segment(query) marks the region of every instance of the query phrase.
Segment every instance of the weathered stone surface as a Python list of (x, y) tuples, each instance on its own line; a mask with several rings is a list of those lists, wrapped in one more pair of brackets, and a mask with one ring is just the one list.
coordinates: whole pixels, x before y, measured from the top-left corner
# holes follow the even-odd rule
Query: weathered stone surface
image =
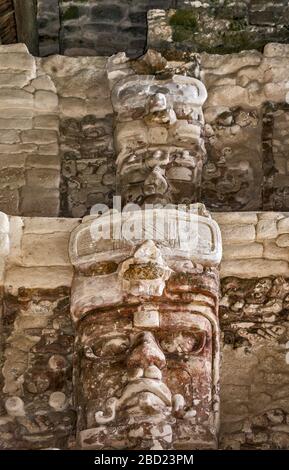
[(278, 230), (278, 234), (280, 234), (289, 233), (289, 217), (286, 217), (278, 222), (277, 226)]
[(36, 116), (34, 119), (34, 128), (37, 129), (51, 129), (58, 130), (59, 128), (59, 118), (56, 114), (52, 114), (50, 115), (44, 115)]
[(7, 89), (0, 89), (0, 108), (33, 108), (33, 95), (25, 91), (16, 89), (11, 89), (5, 88)]
[[(8, 119), (4, 118), (0, 118), (0, 129), (17, 129), (22, 130), (31, 129), (32, 127), (32, 120), (33, 119), (24, 117), (25, 118), (10, 118)], [(5, 113), (4, 111), (3, 116)]]
[(289, 267), (286, 261), (271, 260), (257, 259), (251, 260), (245, 260), (223, 261), (221, 265), (221, 277), (235, 276), (241, 278), (254, 277), (258, 278), (266, 276), (289, 276)]
[(48, 189), (42, 188), (40, 193), (39, 187), (30, 187), (26, 186), (21, 189), (21, 203), (20, 210), (22, 214), (26, 214), (28, 216), (41, 216), (45, 213), (49, 217), (55, 217), (59, 212), (59, 191), (56, 189)]
[(255, 258), (262, 258), (263, 254), (263, 245), (260, 243), (251, 243), (249, 244), (241, 244), (231, 245), (229, 244), (224, 246), (223, 251), (223, 260), (230, 260), (239, 259), (241, 260)]
[(25, 234), (44, 234), (51, 233), (64, 232), (71, 233), (73, 229), (77, 227), (80, 223), (80, 220), (76, 219), (62, 218), (49, 218), (43, 217), (33, 218), (25, 217), (24, 222)]
[[(0, 430), (0, 449), (31, 449), (56, 448), (61, 443), (61, 448), (66, 448), (73, 438), (75, 422), (74, 413), (70, 403), (72, 387), (72, 376), (71, 357), (73, 342), (73, 333), (69, 315), (69, 288), (62, 287), (39, 289), (20, 289), (13, 295), (5, 291), (5, 306), (3, 310), (2, 323), (4, 329), (5, 345), (3, 351), (2, 385), (0, 395), (1, 407)], [(56, 366), (65, 363), (65, 368), (54, 367), (52, 370), (49, 366), (54, 361)], [(7, 423), (9, 423), (9, 433), (6, 433)], [(15, 310), (19, 312), (17, 316), (13, 315)], [(66, 403), (59, 399), (66, 397)]]
[(52, 112), (57, 110), (58, 106), (58, 98), (56, 94), (50, 91), (46, 91), (38, 90), (35, 94), (35, 105), (36, 109), (43, 110), (45, 110), (47, 113)]
[(25, 143), (33, 143), (41, 145), (51, 144), (57, 142), (58, 138), (58, 135), (56, 131), (49, 130), (45, 129), (41, 129), (37, 130), (32, 129), (32, 130), (23, 131), (21, 134), (22, 141)]
[(252, 224), (248, 224), (246, 225), (222, 225), (220, 226), (222, 234), (223, 243), (227, 244), (242, 243), (246, 243), (255, 241), (256, 234), (255, 230), (255, 226)]
[(257, 224), (258, 220), (258, 217), (256, 213), (252, 212), (231, 212), (227, 213), (223, 212), (224, 213), (213, 213), (212, 216), (216, 222), (220, 225), (232, 224), (239, 225), (253, 224)]
[(282, 247), (289, 247), (289, 235), (287, 232), (286, 234), (280, 235), (278, 237), (276, 241), (277, 246)]
[(70, 266), (70, 262), (68, 256), (68, 243), (70, 234), (65, 232), (61, 232), (49, 234), (46, 233), (42, 235), (39, 233), (27, 233), (25, 225), (25, 232), (22, 241), (22, 262), (23, 266)]
[(7, 49), (6, 53), (2, 54), (1, 55), (0, 67), (0, 71), (9, 70), (28, 70), (34, 73), (36, 72), (35, 60), (32, 56), (27, 53), (23, 53), (21, 52), (17, 53), (15, 52), (11, 53), (11, 50)]
[(272, 219), (274, 220), (260, 220), (257, 225), (256, 230), (256, 239), (259, 240), (272, 239), (276, 238), (278, 234), (276, 220)]
[(71, 285), (73, 273), (71, 267), (65, 267), (61, 266), (57, 267), (39, 267), (14, 267), (9, 270), (7, 270), (5, 282), (5, 287), (6, 291), (13, 295), (17, 295), (18, 289), (22, 288), (29, 289), (52, 289), (60, 287), (70, 287)]

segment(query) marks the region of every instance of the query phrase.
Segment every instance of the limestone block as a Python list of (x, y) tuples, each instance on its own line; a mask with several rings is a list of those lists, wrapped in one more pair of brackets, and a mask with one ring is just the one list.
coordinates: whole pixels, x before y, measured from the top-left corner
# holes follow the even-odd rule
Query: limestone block
[(26, 45), (22, 43), (18, 43), (16, 44), (0, 45), (0, 54), (4, 54), (21, 53), (30, 54)]
[(50, 112), (57, 111), (58, 105), (58, 96), (54, 93), (50, 91), (45, 91), (37, 90), (35, 94), (35, 105), (36, 109), (43, 110), (44, 110), (48, 113)]
[(27, 217), (23, 219), (24, 225), (25, 234), (44, 234), (60, 232), (66, 232), (71, 233), (73, 229), (77, 227), (81, 223), (81, 219), (56, 218), (51, 218), (43, 217), (33, 218)]
[(243, 51), (245, 52), (230, 54), (222, 55), (202, 53), (201, 58), (202, 69), (213, 69), (213, 74), (225, 75), (229, 75), (235, 73), (240, 69), (244, 67), (252, 66), (256, 67), (261, 63), (262, 59), (262, 54), (256, 51)]
[(19, 133), (14, 130), (10, 129), (8, 130), (0, 130), (0, 143), (7, 144), (12, 144), (20, 142), (20, 138)]
[(257, 213), (251, 212), (217, 212), (215, 213), (211, 213), (212, 217), (218, 224), (223, 225), (230, 224), (234, 225), (257, 224), (258, 220)]
[(22, 107), (24, 108), (5, 108), (1, 109), (1, 117), (5, 120), (12, 119), (16, 118), (17, 119), (21, 117), (21, 119), (26, 118), (30, 118), (34, 117), (35, 112), (34, 109), (26, 108)]
[(264, 47), (263, 55), (266, 57), (288, 57), (289, 59), (289, 44), (269, 43)]
[[(9, 88), (13, 87), (18, 88), (22, 88), (26, 86), (30, 81), (32, 77), (31, 78), (31, 73), (27, 72), (17, 73), (6, 72), (4, 73), (0, 73), (0, 88)], [(1, 56), (0, 58), (0, 63), (1, 61)]]
[(256, 236), (257, 240), (261, 240), (272, 239), (276, 238), (278, 234), (276, 220), (272, 219), (265, 219), (263, 220), (259, 220), (256, 230)]
[(51, 91), (55, 93), (56, 93), (56, 89), (55, 85), (50, 76), (46, 75), (45, 75), (37, 78), (32, 81), (31, 84), (36, 90), (40, 90)]
[(39, 168), (52, 169), (52, 168), (59, 171), (60, 174), (60, 169), (61, 165), (59, 155), (55, 154), (57, 155), (31, 155), (27, 157), (26, 164), (26, 168)]
[(265, 212), (259, 212), (258, 215), (258, 220), (275, 220), (276, 222), (284, 218), (284, 213), (278, 212), (267, 211)]
[(36, 116), (34, 119), (34, 126), (32, 126), (36, 129), (51, 129), (58, 130), (59, 128), (59, 120), (58, 116), (54, 114), (50, 115), (44, 115)]
[(267, 100), (275, 102), (282, 102), (286, 101), (286, 95), (288, 91), (289, 90), (285, 87), (283, 82), (279, 82), (281, 83), (268, 83), (264, 85), (264, 92)]
[(59, 193), (58, 189), (51, 189), (41, 188), (41, 192), (38, 188), (32, 188), (27, 186), (22, 188), (21, 189), (21, 195), (20, 199), (21, 203), (20, 207), (21, 213), (26, 216), (36, 216), (34, 217), (42, 216), (53, 217), (58, 216), (59, 212)]
[(221, 233), (222, 235), (223, 245), (229, 244), (240, 243), (249, 243), (255, 241), (255, 227), (252, 223), (247, 225), (220, 225)]
[(280, 247), (289, 247), (289, 233), (287, 234), (279, 235), (276, 241), (277, 246)]
[[(18, 117), (20, 118), (0, 118), (0, 129), (17, 129), (22, 130), (31, 129), (32, 127), (32, 119), (26, 117), (22, 118)], [(4, 117), (5, 116), (5, 112), (3, 112)]]
[(275, 242), (265, 242), (264, 245), (264, 255), (263, 253), (264, 258), (271, 259), (289, 261), (289, 251), (287, 247), (280, 247), (275, 244)]
[(225, 245), (223, 249), (223, 260), (244, 259), (258, 258), (262, 258), (263, 254), (263, 245), (260, 243), (251, 243), (249, 244), (241, 244)]
[(10, 219), (10, 251), (9, 255), (8, 260), (9, 265), (22, 265), (22, 249), (21, 244), (23, 233), (24, 226), (23, 217), (13, 216)]
[(29, 144), (18, 143), (14, 144), (0, 144), (0, 154), (15, 154), (22, 153), (20, 154), (27, 153), (32, 153), (37, 151), (37, 145), (33, 144)]
[(254, 277), (259, 278), (269, 276), (282, 276), (289, 277), (289, 267), (286, 261), (273, 260), (255, 259), (252, 260), (244, 260), (226, 261), (222, 262), (221, 267), (221, 277), (235, 276), (242, 278), (252, 278)]
[(231, 107), (244, 106), (249, 105), (249, 99), (248, 90), (239, 86), (219, 86), (210, 90), (208, 99), (206, 103), (206, 107), (213, 106), (227, 106)]
[(68, 248), (70, 233), (68, 232), (55, 232), (57, 233), (43, 234), (24, 233), (22, 240), (22, 260), (23, 266), (69, 266), (70, 262), (68, 256)]
[(278, 234), (280, 234), (289, 233), (289, 217), (286, 217), (278, 222), (277, 226), (278, 230)]
[[(4, 89), (0, 89), (0, 108), (33, 108), (33, 95), (27, 91), (16, 89), (6, 88)], [(3, 118), (2, 111), (1, 113), (1, 114)]]
[(61, 98), (60, 101), (60, 110), (63, 115), (71, 117), (82, 117), (86, 115), (87, 113), (87, 106), (85, 100), (79, 98), (75, 98), (71, 97), (72, 98)]
[(60, 171), (49, 168), (33, 168), (26, 172), (26, 182), (28, 186), (32, 187), (47, 188), (47, 189), (52, 188), (58, 188), (60, 183)]
[(56, 131), (51, 130), (37, 129), (38, 130), (33, 129), (31, 130), (27, 130), (22, 132), (21, 134), (21, 138), (24, 143), (33, 143), (41, 145), (52, 144), (58, 141), (58, 135)]
[(5, 70), (28, 70), (32, 72), (35, 77), (36, 69), (35, 60), (33, 56), (25, 53), (5, 53), (1, 54), (0, 61), (0, 71)]
[(5, 283), (4, 287), (6, 292), (14, 295), (18, 295), (18, 289), (22, 287), (34, 289), (55, 289), (58, 287), (70, 287), (72, 282), (73, 272), (72, 267), (34, 267), (15, 267), (15, 266), (7, 270), (6, 275)]
[(52, 143), (48, 144), (39, 145), (39, 154), (46, 155), (50, 155), (48, 156), (54, 155), (58, 155), (59, 153), (59, 146), (57, 141), (56, 143)]

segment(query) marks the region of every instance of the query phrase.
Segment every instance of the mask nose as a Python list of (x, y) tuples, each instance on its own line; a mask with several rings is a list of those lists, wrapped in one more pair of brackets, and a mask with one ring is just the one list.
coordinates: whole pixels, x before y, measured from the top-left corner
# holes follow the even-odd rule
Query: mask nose
[[(147, 371), (153, 375), (156, 375), (156, 369), (162, 369), (165, 367), (166, 363), (165, 355), (164, 354), (158, 345), (152, 333), (150, 332), (141, 332), (137, 337), (134, 345), (130, 355), (128, 359), (127, 364), (129, 368), (136, 368), (141, 369), (145, 371), (145, 375), (147, 376)], [(154, 378), (159, 378), (157, 377), (151, 377)]]
[(167, 192), (168, 186), (167, 182), (165, 178), (162, 173), (162, 170), (158, 167), (156, 167), (152, 169), (152, 170), (145, 180), (144, 183), (144, 193), (145, 195), (160, 194), (164, 194)]

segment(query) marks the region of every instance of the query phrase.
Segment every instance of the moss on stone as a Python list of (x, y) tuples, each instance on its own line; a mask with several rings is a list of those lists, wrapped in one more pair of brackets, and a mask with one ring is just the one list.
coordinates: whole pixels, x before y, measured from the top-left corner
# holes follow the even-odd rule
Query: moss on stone
[(79, 10), (77, 6), (73, 6), (72, 4), (63, 14), (63, 19), (66, 20), (70, 20), (79, 18)]
[(191, 39), (193, 35), (198, 29), (198, 20), (196, 15), (193, 11), (187, 10), (177, 10), (174, 14), (169, 21), (171, 28), (172, 26), (173, 38), (174, 42), (182, 42)]
[(194, 12), (189, 10), (179, 10), (174, 13), (174, 14), (170, 19), (170, 25), (173, 26), (181, 26), (186, 29), (193, 30), (197, 28), (197, 18)]
[(232, 20), (230, 26), (230, 30), (233, 31), (241, 31), (246, 29), (247, 25), (247, 21), (245, 20)]

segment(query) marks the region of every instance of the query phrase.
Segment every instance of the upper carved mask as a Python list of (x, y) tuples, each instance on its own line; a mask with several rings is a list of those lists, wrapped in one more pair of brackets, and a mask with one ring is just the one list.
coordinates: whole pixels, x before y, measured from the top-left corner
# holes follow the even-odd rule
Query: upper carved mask
[(196, 202), (199, 198), (202, 167), (206, 154), (203, 137), (203, 131), (204, 121), (202, 107), (207, 97), (206, 87), (199, 80), (189, 77), (177, 75), (165, 80), (160, 80), (153, 76), (131, 75), (115, 83), (112, 93), (112, 103), (116, 114), (115, 145), (117, 153), (117, 190), (122, 196), (124, 203), (134, 202), (140, 205), (148, 204), (187, 203)]

